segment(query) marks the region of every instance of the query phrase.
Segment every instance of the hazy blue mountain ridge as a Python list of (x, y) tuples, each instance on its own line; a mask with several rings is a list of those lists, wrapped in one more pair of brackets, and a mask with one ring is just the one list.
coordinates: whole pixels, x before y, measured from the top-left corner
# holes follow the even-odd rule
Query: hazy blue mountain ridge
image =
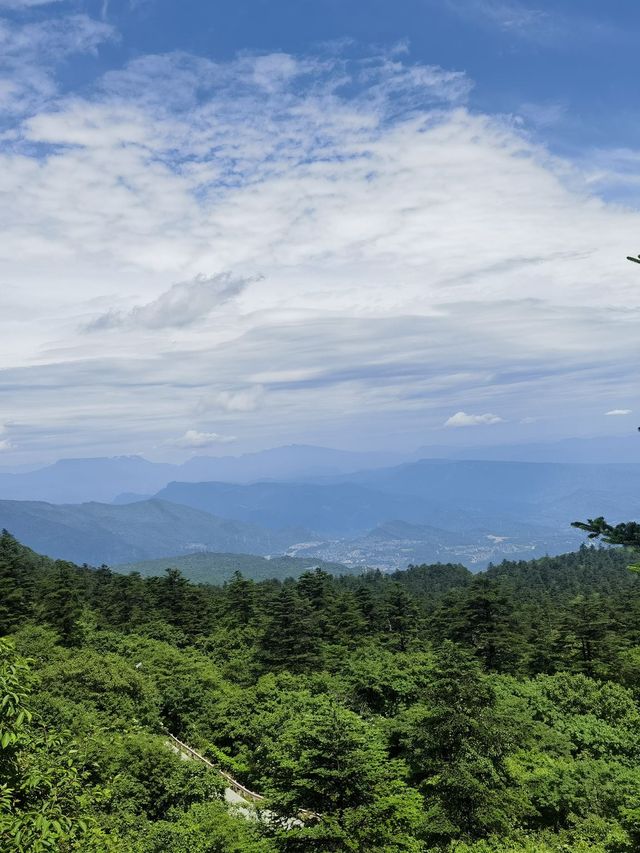
[(66, 459), (35, 469), (0, 473), (0, 500), (37, 500), (58, 503), (102, 502), (144, 500), (172, 482), (210, 482), (249, 483), (268, 480), (285, 482), (316, 481), (364, 472), (366, 477), (373, 469), (389, 468), (423, 459), (434, 460), (534, 462), (609, 464), (613, 463), (640, 464), (640, 440), (634, 436), (579, 439), (533, 444), (489, 446), (482, 447), (428, 446), (407, 452), (348, 451), (305, 445), (292, 445), (233, 456), (196, 456), (182, 463), (152, 462), (140, 456)]
[(640, 511), (640, 465), (595, 465), (469, 461), (422, 460), (390, 468), (359, 472), (313, 483), (257, 483), (245, 485), (222, 483), (171, 483), (157, 494), (158, 498), (190, 506), (222, 516), (272, 527), (281, 527), (291, 524), (306, 526), (324, 535), (340, 536), (361, 533), (395, 519), (418, 525), (427, 524), (457, 533), (475, 529), (496, 528), (499, 532), (507, 520), (509, 529), (527, 530), (536, 526), (567, 528), (576, 515), (593, 512), (603, 505), (612, 515)]
[(117, 564), (203, 550), (260, 554), (281, 553), (293, 542), (311, 536), (304, 530), (278, 531), (227, 519), (221, 519), (199, 510), (154, 499), (149, 501), (122, 506), (94, 502), (74, 505), (55, 505), (42, 502), (0, 501), (0, 528), (5, 528), (31, 548), (52, 557), (96, 565), (104, 563)]
[(640, 465), (593, 465), (478, 461), (422, 460), (397, 466), (322, 477), (307, 481), (265, 481), (247, 484), (218, 482), (173, 482), (158, 491), (154, 498), (124, 504), (88, 503), (58, 505), (42, 502), (0, 501), (0, 524), (37, 551), (79, 562), (120, 564), (200, 551), (259, 554), (283, 554), (363, 566), (400, 567), (411, 562), (449, 561), (480, 568), (489, 562), (559, 553), (576, 547), (585, 537), (569, 526), (573, 520), (604, 512), (613, 522), (640, 515)]
[(225, 457), (196, 456), (180, 464), (152, 462), (139, 456), (65, 459), (39, 469), (24, 472), (0, 473), (0, 500), (38, 500), (53, 503), (78, 503), (90, 501), (110, 502), (122, 495), (125, 501), (138, 500), (154, 494), (173, 480), (196, 481), (212, 480), (247, 483), (259, 480), (296, 480), (302, 478), (335, 475), (372, 467), (395, 464), (407, 455), (382, 452), (359, 452), (301, 445), (291, 445), (252, 453)]

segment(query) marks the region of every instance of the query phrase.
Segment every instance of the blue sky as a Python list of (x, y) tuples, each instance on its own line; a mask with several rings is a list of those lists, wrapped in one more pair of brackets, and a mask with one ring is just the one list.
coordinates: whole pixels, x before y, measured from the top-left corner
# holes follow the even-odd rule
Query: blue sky
[(179, 458), (194, 452), (236, 452), (295, 441), (346, 447), (411, 447), (433, 443), (499, 443), (630, 432), (639, 407), (637, 373), (640, 275), (623, 257), (640, 249), (640, 118), (635, 88), (639, 73), (640, 8), (635, 3), (565, 2), (528, 4), (495, 0), (369, 0), (282, 0), (203, 3), (0, 0), (0, 191), (5, 202), (0, 213), (0, 332), (6, 345), (0, 368), (0, 462), (7, 465), (66, 456), (139, 452), (155, 458)]
[[(346, 51), (360, 56), (372, 47), (407, 42), (411, 60), (466, 72), (475, 83), (469, 105), (482, 111), (520, 114), (524, 109), (547, 143), (562, 152), (582, 152), (586, 146), (623, 147), (640, 145), (639, 105), (635, 102), (635, 82), (639, 75), (640, 6), (630, 0), (608, 3), (595, 0), (540, 2), (534, 5), (500, 0), (373, 0), (364, 4), (361, 0), (220, 0), (214, 3), (198, 2), (103, 0), (94, 3), (66, 5), (67, 9), (82, 9), (117, 28), (117, 39), (89, 58), (76, 56), (61, 72), (60, 79), (70, 90), (96, 79), (101, 73), (145, 53), (161, 53), (180, 50), (227, 61), (241, 51), (306, 53), (320, 50), (325, 42), (352, 40)], [(33, 17), (50, 18), (52, 4), (45, 4), (32, 10)]]

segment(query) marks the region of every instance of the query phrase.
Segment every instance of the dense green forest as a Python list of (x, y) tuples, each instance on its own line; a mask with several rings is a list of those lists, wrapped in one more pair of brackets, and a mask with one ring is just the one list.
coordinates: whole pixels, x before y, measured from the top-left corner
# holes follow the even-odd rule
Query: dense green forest
[[(176, 569), (148, 579), (38, 557), (5, 532), (0, 539), (0, 676), (0, 850), (5, 851), (113, 851), (120, 853), (269, 853), (275, 851), (452, 851), (456, 853), (638, 851), (640, 842), (640, 576), (629, 571), (630, 554), (621, 549), (584, 547), (579, 552), (530, 562), (504, 563), (476, 576), (457, 565), (412, 566), (405, 572), (338, 577), (316, 570), (293, 580), (252, 582), (237, 574), (222, 587), (190, 584)], [(172, 732), (266, 798), (267, 813), (259, 820), (225, 805), (220, 775), (195, 762), (183, 760), (168, 748), (166, 732)], [(304, 809), (318, 814), (316, 819), (295, 819)]]

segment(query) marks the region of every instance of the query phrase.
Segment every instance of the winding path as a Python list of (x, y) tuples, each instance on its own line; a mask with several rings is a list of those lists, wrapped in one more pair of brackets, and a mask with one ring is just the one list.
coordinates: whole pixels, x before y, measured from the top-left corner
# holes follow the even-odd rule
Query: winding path
[[(247, 788), (236, 780), (232, 776), (215, 765), (200, 753), (167, 731), (166, 735), (168, 739), (165, 744), (185, 760), (195, 760), (212, 769), (224, 779), (226, 783), (224, 794), (226, 802), (235, 807), (242, 815), (248, 819), (256, 820), (260, 819), (268, 821), (277, 817), (272, 813), (262, 809), (259, 815), (255, 807), (265, 802), (265, 797)], [(321, 819), (319, 815), (311, 811), (301, 810), (296, 818), (292, 818), (287, 821), (288, 827), (301, 826), (307, 822)]]

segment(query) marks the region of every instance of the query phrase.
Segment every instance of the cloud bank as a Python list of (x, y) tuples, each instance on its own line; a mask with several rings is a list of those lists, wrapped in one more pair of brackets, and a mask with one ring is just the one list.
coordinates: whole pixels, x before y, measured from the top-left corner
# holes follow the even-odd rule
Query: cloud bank
[(578, 165), (552, 157), (507, 118), (473, 113), (464, 106), (473, 81), (459, 71), (412, 63), (406, 52), (375, 53), (353, 60), (333, 49), (311, 56), (246, 54), (223, 63), (181, 52), (139, 57), (80, 90), (61, 92), (55, 71), (71, 51), (89, 54), (116, 35), (106, 24), (78, 17), (28, 25), (3, 24), (10, 125), (0, 141), (0, 189), (12, 204), (0, 207), (1, 332), (3, 341), (1, 416), (21, 424), (19, 462), (45, 452), (59, 455), (143, 452), (236, 436), (239, 449), (297, 441), (360, 447), (384, 445), (391, 434), (408, 447), (438, 439), (442, 427), (501, 423), (509, 440), (539, 436), (544, 428), (561, 435), (612, 424), (602, 409), (620, 399), (637, 400), (639, 298), (637, 271), (623, 261), (640, 226), (638, 212), (600, 200)]

